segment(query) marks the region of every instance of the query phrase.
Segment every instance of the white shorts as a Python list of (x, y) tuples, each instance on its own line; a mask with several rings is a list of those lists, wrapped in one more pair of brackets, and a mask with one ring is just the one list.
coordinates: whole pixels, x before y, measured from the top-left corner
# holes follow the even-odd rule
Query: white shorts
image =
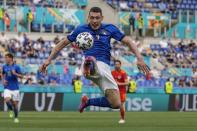
[(19, 101), (20, 99), (20, 95), (19, 90), (13, 90), (5, 89), (4, 92), (4, 98), (8, 97), (9, 98), (10, 98), (14, 101)]
[[(91, 75), (87, 77), (86, 78), (93, 81), (93, 82), (99, 86), (104, 93), (105, 93), (105, 90), (110, 89), (114, 89), (119, 90), (118, 86), (111, 73), (111, 70), (109, 65), (101, 61), (96, 61), (96, 72), (97, 72), (95, 76), (91, 76)], [(84, 62), (83, 62), (81, 68), (83, 73), (83, 70)]]

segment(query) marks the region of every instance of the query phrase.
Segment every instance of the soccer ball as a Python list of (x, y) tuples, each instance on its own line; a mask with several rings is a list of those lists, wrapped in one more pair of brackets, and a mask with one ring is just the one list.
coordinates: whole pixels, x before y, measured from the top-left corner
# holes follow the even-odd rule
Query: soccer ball
[(80, 49), (85, 50), (89, 49), (93, 46), (94, 40), (92, 35), (88, 32), (83, 32), (79, 34), (78, 35), (76, 39), (76, 44)]

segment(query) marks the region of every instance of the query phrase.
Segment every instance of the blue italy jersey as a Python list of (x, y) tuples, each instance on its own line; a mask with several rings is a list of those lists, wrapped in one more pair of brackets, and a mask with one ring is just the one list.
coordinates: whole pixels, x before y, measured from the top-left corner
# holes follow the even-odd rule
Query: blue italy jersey
[(21, 71), (19, 66), (15, 64), (11, 65), (5, 64), (3, 67), (3, 72), (4, 78), (7, 82), (7, 85), (4, 85), (5, 90), (6, 89), (13, 90), (17, 90), (19, 89), (19, 85), (17, 76), (12, 74), (12, 70), (15, 70), (15, 72), (21, 74)]
[(86, 57), (89, 56), (93, 56), (97, 59), (95, 60), (101, 61), (109, 65), (110, 63), (111, 52), (110, 54), (111, 47), (110, 44), (110, 39), (113, 38), (116, 40), (121, 41), (122, 39), (125, 35), (115, 26), (111, 24), (101, 24), (100, 28), (97, 30), (93, 30), (89, 24), (85, 24), (80, 26), (79, 26), (70, 34), (67, 37), (70, 42), (74, 42), (76, 39), (77, 35), (83, 32), (88, 32), (93, 36), (94, 40), (94, 42), (93, 47), (87, 50), (84, 50), (84, 53)]

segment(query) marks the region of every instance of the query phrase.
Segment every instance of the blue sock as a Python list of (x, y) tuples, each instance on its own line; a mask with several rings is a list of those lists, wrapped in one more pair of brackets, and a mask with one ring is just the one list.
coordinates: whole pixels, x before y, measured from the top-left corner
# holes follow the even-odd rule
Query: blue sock
[(9, 102), (6, 102), (8, 109), (9, 110), (13, 110), (12, 104), (11, 101), (7, 101)]
[(15, 106), (13, 109), (15, 117), (16, 119), (18, 116), (18, 110)]
[(110, 107), (111, 109), (111, 106), (109, 102), (106, 97), (101, 97), (99, 98), (90, 98), (88, 101), (86, 106), (93, 106), (106, 107)]

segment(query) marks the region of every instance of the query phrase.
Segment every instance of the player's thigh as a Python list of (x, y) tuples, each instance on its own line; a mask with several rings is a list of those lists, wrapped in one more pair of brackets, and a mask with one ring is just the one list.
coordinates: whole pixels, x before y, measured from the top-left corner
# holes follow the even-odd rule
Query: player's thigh
[(18, 103), (18, 102), (20, 99), (20, 94), (19, 90), (14, 90), (12, 93), (12, 99), (14, 103)]
[(105, 95), (112, 107), (113, 108), (120, 108), (121, 104), (119, 90), (115, 89), (106, 89), (105, 91)]
[(12, 100), (12, 102), (13, 106), (17, 108), (18, 106), (18, 102), (20, 101), (16, 101)]
[(3, 97), (4, 95), (4, 101), (7, 102), (11, 100), (12, 98), (12, 94), (11, 90), (5, 89), (4, 92)]
[(100, 87), (104, 92), (108, 89), (112, 89), (119, 90), (118, 87), (118, 86), (111, 73), (111, 71), (110, 66), (104, 63), (105, 62), (98, 61), (97, 63), (99, 74), (100, 72)]

